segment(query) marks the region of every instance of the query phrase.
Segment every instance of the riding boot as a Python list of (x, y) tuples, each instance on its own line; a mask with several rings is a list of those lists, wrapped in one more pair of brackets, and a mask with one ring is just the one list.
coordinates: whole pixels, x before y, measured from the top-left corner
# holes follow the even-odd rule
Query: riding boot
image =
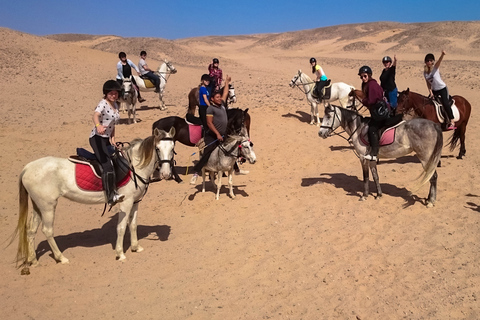
[(117, 202), (119, 202), (123, 201), (124, 197), (124, 195), (118, 194), (116, 190), (115, 172), (104, 172), (102, 176), (102, 179), (105, 192), (107, 198), (107, 202), (110, 207), (114, 206)]
[(378, 155), (379, 149), (379, 135), (377, 130), (371, 132), (370, 137), (369, 135), (371, 149), (370, 152), (371, 155), (376, 157)]

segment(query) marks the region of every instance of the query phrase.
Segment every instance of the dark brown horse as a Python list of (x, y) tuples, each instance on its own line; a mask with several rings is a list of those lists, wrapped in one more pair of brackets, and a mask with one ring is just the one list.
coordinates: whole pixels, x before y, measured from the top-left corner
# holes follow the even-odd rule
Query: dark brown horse
[[(196, 145), (190, 141), (189, 125), (187, 123), (184, 118), (176, 116), (170, 116), (157, 120), (152, 126), (152, 132), (157, 128), (168, 128), (168, 132), (173, 126), (175, 129), (175, 134), (172, 139), (185, 145), (194, 147)], [(227, 131), (227, 135), (233, 134), (237, 134), (244, 125), (247, 130), (249, 137), (250, 135), (250, 128), (251, 120), (248, 109), (244, 110), (237, 108), (227, 109), (228, 120)], [(180, 182), (182, 181), (174, 169), (172, 171), (175, 181)]]
[[(413, 111), (416, 116), (430, 120), (436, 123), (440, 123), (439, 119), (438, 119), (433, 101), (429, 98), (418, 93), (412, 92), (408, 89), (398, 94), (398, 102), (397, 113), (407, 113)], [(466, 152), (465, 143), (465, 135), (466, 129), (471, 113), (471, 105), (466, 99), (461, 96), (456, 95), (452, 97), (459, 112), (460, 119), (454, 123), (456, 127), (457, 127), (449, 141), (450, 150), (453, 151), (460, 141), (460, 150), (457, 159), (462, 159)]]
[[(195, 115), (195, 110), (197, 109), (195, 108), (199, 106), (199, 86), (196, 87), (191, 89), (191, 90), (188, 95), (189, 104), (187, 112), (192, 115)], [(227, 101), (225, 101), (225, 106), (228, 110), (228, 104), (237, 102), (236, 101), (236, 97), (234, 88), (233, 84), (229, 84), (228, 88), (229, 92), (227, 97)], [(225, 86), (220, 89), (222, 96), (224, 91), (226, 88)]]

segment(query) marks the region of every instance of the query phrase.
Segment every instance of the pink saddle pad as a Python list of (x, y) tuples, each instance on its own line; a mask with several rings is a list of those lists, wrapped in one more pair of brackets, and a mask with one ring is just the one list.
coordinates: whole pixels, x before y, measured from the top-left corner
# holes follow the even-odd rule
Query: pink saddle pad
[[(395, 139), (395, 135), (396, 127), (393, 127), (388, 129), (383, 132), (381, 137), (380, 138), (379, 145), (382, 146), (388, 145), (393, 143)], [(360, 137), (362, 142), (366, 145), (368, 146), (370, 145), (368, 141), (368, 128), (366, 125), (365, 129), (367, 130), (362, 130), (362, 133)]]
[(197, 125), (189, 124), (189, 132), (190, 142), (193, 144), (197, 144), (202, 137), (202, 127), (201, 125)]

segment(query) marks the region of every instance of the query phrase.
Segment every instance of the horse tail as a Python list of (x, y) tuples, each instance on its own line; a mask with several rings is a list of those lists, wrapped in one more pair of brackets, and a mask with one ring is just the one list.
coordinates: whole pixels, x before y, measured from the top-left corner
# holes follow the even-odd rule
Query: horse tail
[(450, 151), (454, 151), (457, 146), (458, 146), (461, 136), (461, 131), (460, 127), (456, 129), (455, 128), (453, 135), (450, 137), (448, 143), (447, 141), (447, 145), (449, 146)]
[(20, 268), (26, 265), (28, 257), (28, 246), (27, 231), (26, 224), (27, 226), (28, 208), (28, 200), (29, 196), (28, 192), (23, 183), (22, 179), (25, 172), (24, 170), (20, 175), (19, 182), (19, 216), (17, 226), (12, 236), (10, 243), (11, 244), (18, 234), (19, 240), (16, 258), (16, 264), (18, 268), (18, 262), (21, 262)]
[(443, 147), (443, 135), (440, 127), (435, 124), (434, 129), (437, 133), (437, 137), (434, 148), (427, 163), (424, 168), (424, 172), (419, 176), (420, 181), (417, 185), (415, 189), (418, 189), (427, 183), (435, 173), (437, 165), (440, 160)]

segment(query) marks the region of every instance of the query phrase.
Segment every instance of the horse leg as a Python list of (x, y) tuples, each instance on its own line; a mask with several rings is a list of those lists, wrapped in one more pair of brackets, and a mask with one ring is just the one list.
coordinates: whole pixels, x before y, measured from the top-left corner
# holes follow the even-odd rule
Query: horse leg
[(435, 173), (433, 175), (430, 179), (430, 189), (429, 194), (427, 200), (427, 204), (426, 202), (427, 207), (433, 207), (436, 201), (437, 187), (437, 178), (438, 176), (436, 170)]
[(382, 197), (382, 192), (381, 187), (379, 182), (379, 178), (377, 168), (377, 162), (375, 161), (369, 161), (370, 171), (371, 169), (373, 179), (375, 183), (377, 191), (377, 199)]
[(311, 104), (311, 118), (310, 125), (313, 125), (315, 122), (315, 115), (316, 103), (312, 101), (310, 104)]
[(55, 210), (57, 203), (56, 199), (53, 203), (46, 203), (41, 205), (37, 202), (34, 206), (34, 210), (41, 215), (43, 225), (42, 230), (51, 248), (55, 260), (64, 264), (69, 263), (69, 260), (63, 256), (57, 245), (53, 235), (53, 230), (55, 214)]
[(28, 253), (26, 261), (26, 266), (30, 265), (34, 266), (38, 265), (38, 261), (36, 257), (35, 244), (35, 237), (39, 226), (41, 221), (41, 215), (36, 205), (32, 200), (33, 204), (33, 212), (27, 225), (27, 233), (28, 249)]
[(136, 118), (136, 104), (134, 101), (132, 105), (133, 119), (133, 123), (137, 124), (135, 123), (137, 123)]
[(228, 178), (229, 194), (232, 199), (235, 199), (235, 196), (233, 190), (233, 168), (228, 171)]
[(457, 159), (462, 159), (466, 152), (465, 143), (465, 136), (466, 126), (467, 125), (463, 124), (454, 131), (457, 131), (453, 134), (458, 134), (460, 141), (460, 149), (459, 154), (457, 157)]
[(361, 165), (362, 163), (363, 181), (364, 187), (364, 191), (362, 196), (359, 200), (359, 201), (363, 201), (366, 200), (369, 194), (369, 169), (368, 165), (367, 160), (362, 160)]
[(128, 103), (127, 105), (128, 117), (128, 124), (131, 124), (131, 112), (132, 114), (131, 108), (131, 104)]
[[(122, 211), (122, 205), (121, 208), (119, 212), (118, 212), (117, 233), (117, 239), (115, 248), (117, 261), (118, 260), (122, 261), (126, 259), (126, 257), (123, 250), (123, 241), (126, 229), (127, 221), (127, 217), (126, 213), (123, 209)], [(121, 204), (124, 205), (124, 203)]]
[(163, 111), (167, 109), (163, 100), (163, 97), (161, 92), (159, 92), (160, 108), (161, 111)]
[(218, 200), (219, 200), (219, 195), (221, 187), (221, 179), (223, 175), (223, 172), (217, 172), (216, 185), (216, 195), (215, 199)]
[(129, 217), (129, 227), (131, 239), (131, 251), (134, 252), (141, 252), (145, 249), (138, 244), (137, 229), (137, 221), (138, 207), (138, 203), (134, 203), (130, 212)]
[(202, 168), (202, 192), (205, 192), (205, 187), (206, 173), (205, 169)]

